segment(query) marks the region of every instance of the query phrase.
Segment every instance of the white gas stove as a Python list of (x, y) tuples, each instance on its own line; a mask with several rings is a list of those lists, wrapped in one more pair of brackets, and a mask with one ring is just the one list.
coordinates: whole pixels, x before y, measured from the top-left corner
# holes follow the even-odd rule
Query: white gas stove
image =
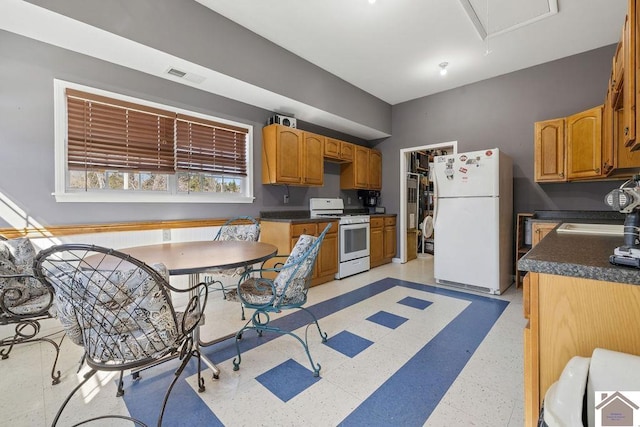
[(365, 214), (344, 214), (344, 203), (342, 199), (338, 198), (312, 198), (310, 201), (310, 214), (311, 218), (339, 218), (339, 224), (349, 224), (366, 223), (370, 222), (370, 216)]
[(335, 277), (339, 279), (371, 269), (370, 268), (370, 215), (344, 215), (344, 203), (342, 199), (338, 198), (312, 198), (310, 201), (310, 216), (313, 218), (334, 218), (338, 219), (339, 227), (339, 270)]

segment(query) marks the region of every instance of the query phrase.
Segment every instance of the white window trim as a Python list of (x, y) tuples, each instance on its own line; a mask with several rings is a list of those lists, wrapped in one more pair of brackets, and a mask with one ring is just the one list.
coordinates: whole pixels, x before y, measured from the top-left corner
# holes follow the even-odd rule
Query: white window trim
[[(54, 78), (54, 93), (55, 189), (53, 195), (57, 202), (75, 202), (140, 203), (252, 203), (255, 199), (254, 195), (253, 156), (253, 126), (174, 107), (156, 103), (111, 92), (81, 85)], [(204, 119), (211, 120), (247, 129), (247, 175), (245, 179), (245, 195), (234, 195), (230, 193), (180, 193), (156, 192), (104, 191), (67, 191), (66, 184), (67, 161), (66, 157), (67, 125), (67, 116), (65, 92), (67, 88), (75, 89), (121, 100), (184, 114)]]

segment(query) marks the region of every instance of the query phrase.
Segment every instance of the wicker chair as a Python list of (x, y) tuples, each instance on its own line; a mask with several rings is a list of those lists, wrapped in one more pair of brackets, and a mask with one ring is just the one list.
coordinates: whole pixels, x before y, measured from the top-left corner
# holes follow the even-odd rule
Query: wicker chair
[[(320, 364), (315, 364), (309, 351), (306, 331), (304, 340), (291, 331), (285, 330), (271, 324), (269, 313), (279, 313), (283, 310), (296, 309), (302, 309), (311, 316), (312, 322), (307, 325), (307, 330), (314, 323), (317, 328), (323, 343), (327, 341), (327, 334), (321, 330), (316, 317), (307, 309), (303, 306), (307, 300), (307, 293), (310, 285), (314, 267), (320, 247), (325, 236), (331, 225), (330, 223), (318, 237), (301, 234), (289, 257), (283, 256), (287, 260), (273, 268), (264, 268), (247, 271), (236, 288), (227, 292), (227, 300), (234, 301), (239, 301), (247, 308), (255, 310), (250, 320), (236, 334), (236, 342), (237, 358), (233, 359), (234, 370), (238, 370), (241, 362), (240, 340), (245, 331), (250, 329), (255, 330), (261, 337), (264, 331), (290, 335), (297, 339), (302, 345), (307, 355), (313, 371), (313, 375), (317, 377), (321, 368)], [(274, 279), (263, 278), (264, 273), (278, 273)], [(256, 274), (260, 277), (250, 277)]]
[[(232, 240), (253, 241), (258, 241), (260, 233), (260, 225), (254, 218), (247, 216), (240, 216), (229, 219), (221, 226), (214, 238), (214, 241), (228, 241)], [(246, 267), (226, 269), (219, 269), (206, 273), (204, 280), (207, 284), (208, 290), (219, 290), (223, 292), (223, 296), (226, 298), (226, 289), (224, 283), (234, 279), (236, 281), (247, 271)], [(244, 308), (242, 308), (242, 320), (245, 320)]]
[(55, 308), (53, 304), (53, 293), (33, 276), (32, 266), (36, 255), (36, 250), (30, 240), (26, 238), (12, 239), (8, 240), (0, 235), (0, 325), (14, 325), (13, 335), (0, 339), (0, 356), (3, 360), (8, 358), (15, 345), (40, 341), (51, 344), (56, 352), (51, 372), (52, 384), (59, 384), (61, 374), (56, 368), (60, 350), (60, 344), (46, 336), (38, 336), (41, 329), (41, 321), (55, 316)]
[[(204, 382), (201, 376), (201, 362), (200, 353), (193, 339), (193, 332), (201, 319), (207, 296), (205, 284), (201, 283), (187, 290), (176, 289), (169, 284), (167, 271), (163, 264), (157, 264), (153, 268), (130, 256), (112, 249), (82, 244), (56, 245), (37, 254), (34, 266), (34, 274), (53, 291), (58, 309), (58, 316), (69, 338), (75, 343), (84, 347), (86, 362), (90, 369), (81, 382), (71, 393), (60, 408), (52, 424), (56, 425), (65, 407), (74, 394), (98, 371), (119, 371), (118, 396), (124, 394), (122, 377), (125, 370), (138, 370), (177, 355), (181, 362), (165, 395), (158, 419), (158, 425), (161, 425), (168, 398), (177, 380), (191, 358), (197, 358), (199, 392), (205, 391)], [(190, 298), (184, 313), (176, 311), (171, 300), (171, 292), (182, 293), (189, 291)], [(80, 423), (106, 418), (123, 418), (144, 426), (140, 420), (116, 415), (104, 415)]]

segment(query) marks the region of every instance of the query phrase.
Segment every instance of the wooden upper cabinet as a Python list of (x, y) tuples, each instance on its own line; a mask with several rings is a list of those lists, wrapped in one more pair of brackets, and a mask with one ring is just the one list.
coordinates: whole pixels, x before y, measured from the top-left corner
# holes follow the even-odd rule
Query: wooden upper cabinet
[(602, 140), (602, 105), (568, 117), (544, 121), (535, 123), (534, 162), (535, 182), (562, 182), (564, 181), (599, 178), (603, 176)]
[(324, 147), (323, 156), (330, 159), (340, 159), (340, 147), (342, 141), (335, 139), (326, 137), (325, 140)]
[(369, 153), (371, 150), (365, 147), (353, 145), (354, 150), (353, 161), (341, 164), (340, 185), (341, 189), (369, 189)]
[(325, 137), (315, 134), (304, 132), (303, 163), (304, 161), (302, 180), (303, 184), (310, 185), (319, 186), (323, 185), (324, 172), (323, 149), (324, 149)]
[(366, 147), (356, 146), (354, 152), (355, 178), (355, 188), (368, 188), (369, 180), (369, 151)]
[(353, 160), (353, 144), (347, 142), (332, 138), (326, 137), (325, 140), (323, 157), (330, 161), (341, 162), (347, 162)]
[(340, 156), (341, 160), (350, 161), (352, 161), (354, 157), (354, 144), (349, 143), (342, 141), (341, 142), (341, 151)]
[(612, 109), (612, 117), (614, 157), (614, 170), (612, 175), (616, 177), (631, 177), (640, 167), (640, 150), (633, 150), (625, 144), (624, 131), (625, 124), (624, 121), (624, 94), (616, 99)]
[(567, 117), (566, 122), (567, 160), (567, 179), (581, 179), (599, 177), (602, 173), (602, 105), (589, 110)]
[(606, 95), (602, 115), (602, 137), (602, 171), (603, 175), (609, 174), (616, 166), (616, 161), (615, 148), (613, 136), (613, 94), (611, 89), (611, 84), (612, 78), (609, 79), (609, 89)]
[(263, 127), (262, 174), (262, 184), (281, 184), (310, 186), (323, 185), (323, 151), (324, 137), (285, 126), (275, 124)]
[(618, 44), (616, 50), (613, 60), (613, 70), (612, 88), (615, 93), (619, 92), (622, 84), (623, 69), (624, 63), (624, 46), (623, 42), (624, 38), (622, 38)]
[(534, 137), (534, 170), (536, 182), (549, 182), (566, 181), (565, 168), (565, 149), (564, 128), (565, 120), (562, 118), (535, 123)]
[(629, 0), (628, 12), (623, 29), (623, 44), (624, 46), (623, 73), (624, 111), (624, 125), (623, 129), (624, 143), (627, 146), (637, 145), (635, 141), (636, 137), (636, 97), (635, 92), (636, 88), (636, 25), (637, 21), (636, 12), (636, 0)]
[(278, 125), (271, 125), (263, 128), (263, 144), (262, 157), (263, 161), (262, 170), (263, 184), (301, 184), (303, 163), (302, 162), (303, 132), (294, 128)]
[(380, 151), (376, 150), (369, 150), (369, 178), (368, 180), (370, 189), (380, 190), (382, 185), (382, 160)]

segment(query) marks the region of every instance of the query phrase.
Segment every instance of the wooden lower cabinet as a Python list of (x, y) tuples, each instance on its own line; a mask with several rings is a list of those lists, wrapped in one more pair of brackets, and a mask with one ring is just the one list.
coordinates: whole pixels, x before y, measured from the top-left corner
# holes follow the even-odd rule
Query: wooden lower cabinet
[(370, 266), (373, 268), (383, 264), (390, 263), (396, 254), (396, 216), (372, 216), (370, 221)]
[(634, 325), (640, 324), (640, 286), (587, 279), (529, 272), (525, 280), (523, 303), (529, 322), (524, 331), (524, 366), (525, 426), (535, 426), (542, 402), (549, 386), (557, 380), (568, 361), (574, 356), (590, 357), (595, 348), (602, 348), (636, 355), (640, 355), (640, 335)]
[[(338, 270), (339, 249), (338, 242), (337, 223), (335, 223), (325, 236), (321, 250), (316, 263), (316, 270), (318, 281), (322, 283), (333, 280)], [(324, 228), (322, 225), (318, 229), (318, 234), (320, 234)]]
[[(273, 244), (278, 248), (278, 255), (288, 255), (297, 241), (300, 235), (305, 234), (318, 236), (324, 229), (329, 222), (314, 222), (304, 223), (284, 221), (277, 221), (261, 220), (260, 224), (261, 226), (260, 241)], [(332, 226), (326, 234), (318, 255), (314, 269), (311, 286), (313, 286), (333, 280), (338, 270), (338, 225), (337, 221), (330, 221)]]
[(542, 222), (534, 221), (532, 224), (532, 248), (536, 245), (550, 232), (558, 225), (558, 222)]
[(372, 217), (370, 221), (370, 263), (371, 267), (377, 266), (383, 264), (384, 254), (384, 236), (383, 234), (384, 218), (380, 217)]
[(384, 217), (384, 229), (383, 227), (384, 242), (383, 249), (384, 247), (384, 258), (390, 261), (396, 254), (396, 237), (397, 233), (396, 224), (396, 216), (390, 217)]

